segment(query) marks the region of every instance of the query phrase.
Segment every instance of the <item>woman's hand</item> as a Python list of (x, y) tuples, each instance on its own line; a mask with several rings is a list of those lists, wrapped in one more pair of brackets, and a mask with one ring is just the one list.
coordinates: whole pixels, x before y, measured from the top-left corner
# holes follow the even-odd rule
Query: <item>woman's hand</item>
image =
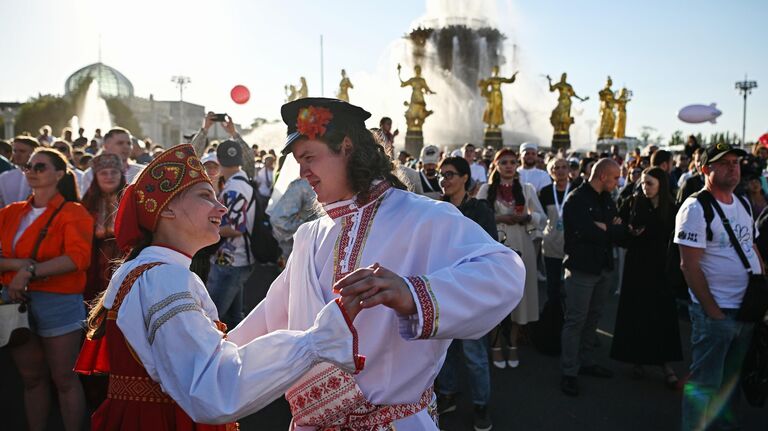
[(417, 312), (416, 305), (410, 290), (404, 279), (397, 274), (375, 263), (374, 265), (364, 268), (359, 268), (337, 282), (334, 286), (334, 291), (342, 296), (342, 304), (347, 307), (348, 302), (353, 309), (346, 309), (352, 319), (362, 309), (383, 305), (392, 309), (402, 315), (411, 315)]
[(6, 258), (2, 258), (0, 261), (0, 272), (11, 271), (19, 271), (34, 262), (30, 259)]
[(31, 274), (24, 270), (19, 270), (14, 277), (10, 283), (6, 288), (8, 289), (8, 295), (12, 302), (24, 302), (26, 299), (26, 294), (25, 294), (28, 282), (31, 278)]

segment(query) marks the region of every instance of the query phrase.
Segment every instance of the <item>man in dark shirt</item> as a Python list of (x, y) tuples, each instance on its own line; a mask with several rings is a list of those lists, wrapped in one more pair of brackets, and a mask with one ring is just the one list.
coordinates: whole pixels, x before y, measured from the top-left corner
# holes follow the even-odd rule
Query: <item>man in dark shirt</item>
[(605, 378), (613, 377), (611, 371), (596, 364), (592, 356), (596, 341), (596, 328), (609, 291), (613, 264), (612, 246), (615, 242), (626, 235), (626, 229), (617, 216), (617, 208), (609, 194), (617, 187), (620, 171), (618, 164), (610, 159), (601, 159), (594, 166), (589, 180), (573, 191), (566, 200), (563, 211), (565, 246), (565, 298), (566, 311), (562, 334), (561, 370), (562, 374), (561, 390), (568, 395), (575, 396), (579, 393), (577, 378), (579, 374)]

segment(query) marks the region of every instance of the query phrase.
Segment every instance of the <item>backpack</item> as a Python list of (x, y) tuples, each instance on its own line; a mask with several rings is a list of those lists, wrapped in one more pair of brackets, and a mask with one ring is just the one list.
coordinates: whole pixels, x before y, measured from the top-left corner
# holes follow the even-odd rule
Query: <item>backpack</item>
[[(688, 288), (683, 275), (680, 265), (680, 253), (678, 244), (674, 243), (674, 234), (669, 242), (667, 255), (666, 270), (668, 284), (677, 298), (689, 301)], [(714, 198), (709, 191), (703, 189), (690, 195), (698, 201), (702, 208), (704, 215), (706, 226), (706, 240), (711, 242), (713, 235), (710, 224), (714, 218), (714, 210), (712, 206)], [(735, 195), (737, 199), (744, 207), (750, 216), (752, 216), (751, 206), (747, 200), (740, 195)], [(753, 229), (753, 238), (754, 236), (754, 227)]]
[(250, 232), (246, 230), (244, 237), (248, 259), (249, 262), (256, 261), (263, 264), (270, 263), (276, 263), (282, 253), (278, 243), (272, 234), (272, 227), (263, 205), (259, 199), (257, 194), (258, 187), (253, 181), (242, 177), (236, 176), (232, 178), (238, 180), (248, 183), (252, 188), (252, 197), (246, 209), (246, 213), (254, 206), (254, 218), (252, 230)]

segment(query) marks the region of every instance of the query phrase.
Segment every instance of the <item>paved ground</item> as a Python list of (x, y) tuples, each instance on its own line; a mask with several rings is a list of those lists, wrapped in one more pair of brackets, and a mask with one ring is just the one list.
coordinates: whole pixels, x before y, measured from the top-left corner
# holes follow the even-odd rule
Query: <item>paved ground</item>
[[(617, 373), (613, 379), (605, 380), (584, 377), (580, 378), (581, 394), (578, 398), (569, 398), (559, 391), (558, 358), (541, 355), (530, 346), (522, 346), (520, 351), (521, 365), (518, 369), (492, 370), (492, 392), (491, 413), (496, 430), (678, 430), (679, 426), (681, 392), (664, 388), (662, 373), (658, 370), (649, 369), (645, 380), (633, 380), (629, 366), (608, 360), (610, 336), (601, 334), (600, 355), (605, 359), (604, 363)], [(24, 430), (20, 381), (5, 349), (0, 349), (0, 367), (3, 371), (0, 383), (0, 430)], [(240, 421), (242, 430), (285, 431), (291, 418), (286, 402), (281, 399), (259, 412)], [(441, 428), (446, 431), (472, 430), (472, 406), (468, 396), (459, 398), (459, 409), (441, 418)], [(744, 431), (768, 431), (768, 408), (757, 409), (744, 406)], [(252, 306), (266, 293), (266, 280), (275, 273), (263, 270), (255, 276), (245, 301)], [(617, 297), (612, 297), (600, 327), (606, 334), (612, 333)], [(689, 361), (689, 325), (681, 323), (686, 362), (673, 365), (682, 376)], [(55, 412), (51, 417), (49, 430), (61, 429), (60, 420)]]

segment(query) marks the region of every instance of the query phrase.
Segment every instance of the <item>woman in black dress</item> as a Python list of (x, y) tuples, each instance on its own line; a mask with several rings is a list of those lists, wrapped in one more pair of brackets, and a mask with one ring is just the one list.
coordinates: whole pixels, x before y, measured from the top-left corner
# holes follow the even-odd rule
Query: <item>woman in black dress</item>
[(674, 228), (675, 210), (669, 187), (669, 174), (657, 167), (644, 170), (641, 178), (642, 192), (638, 192), (624, 202), (619, 211), (621, 219), (628, 223), (632, 234), (624, 245), (627, 250), (611, 354), (612, 359), (636, 365), (632, 373), (638, 378), (644, 375), (643, 365), (654, 365), (662, 367), (666, 385), (672, 389), (677, 388), (678, 380), (669, 363), (682, 360), (680, 337), (675, 305), (675, 298), (667, 283), (664, 271), (668, 244)]

